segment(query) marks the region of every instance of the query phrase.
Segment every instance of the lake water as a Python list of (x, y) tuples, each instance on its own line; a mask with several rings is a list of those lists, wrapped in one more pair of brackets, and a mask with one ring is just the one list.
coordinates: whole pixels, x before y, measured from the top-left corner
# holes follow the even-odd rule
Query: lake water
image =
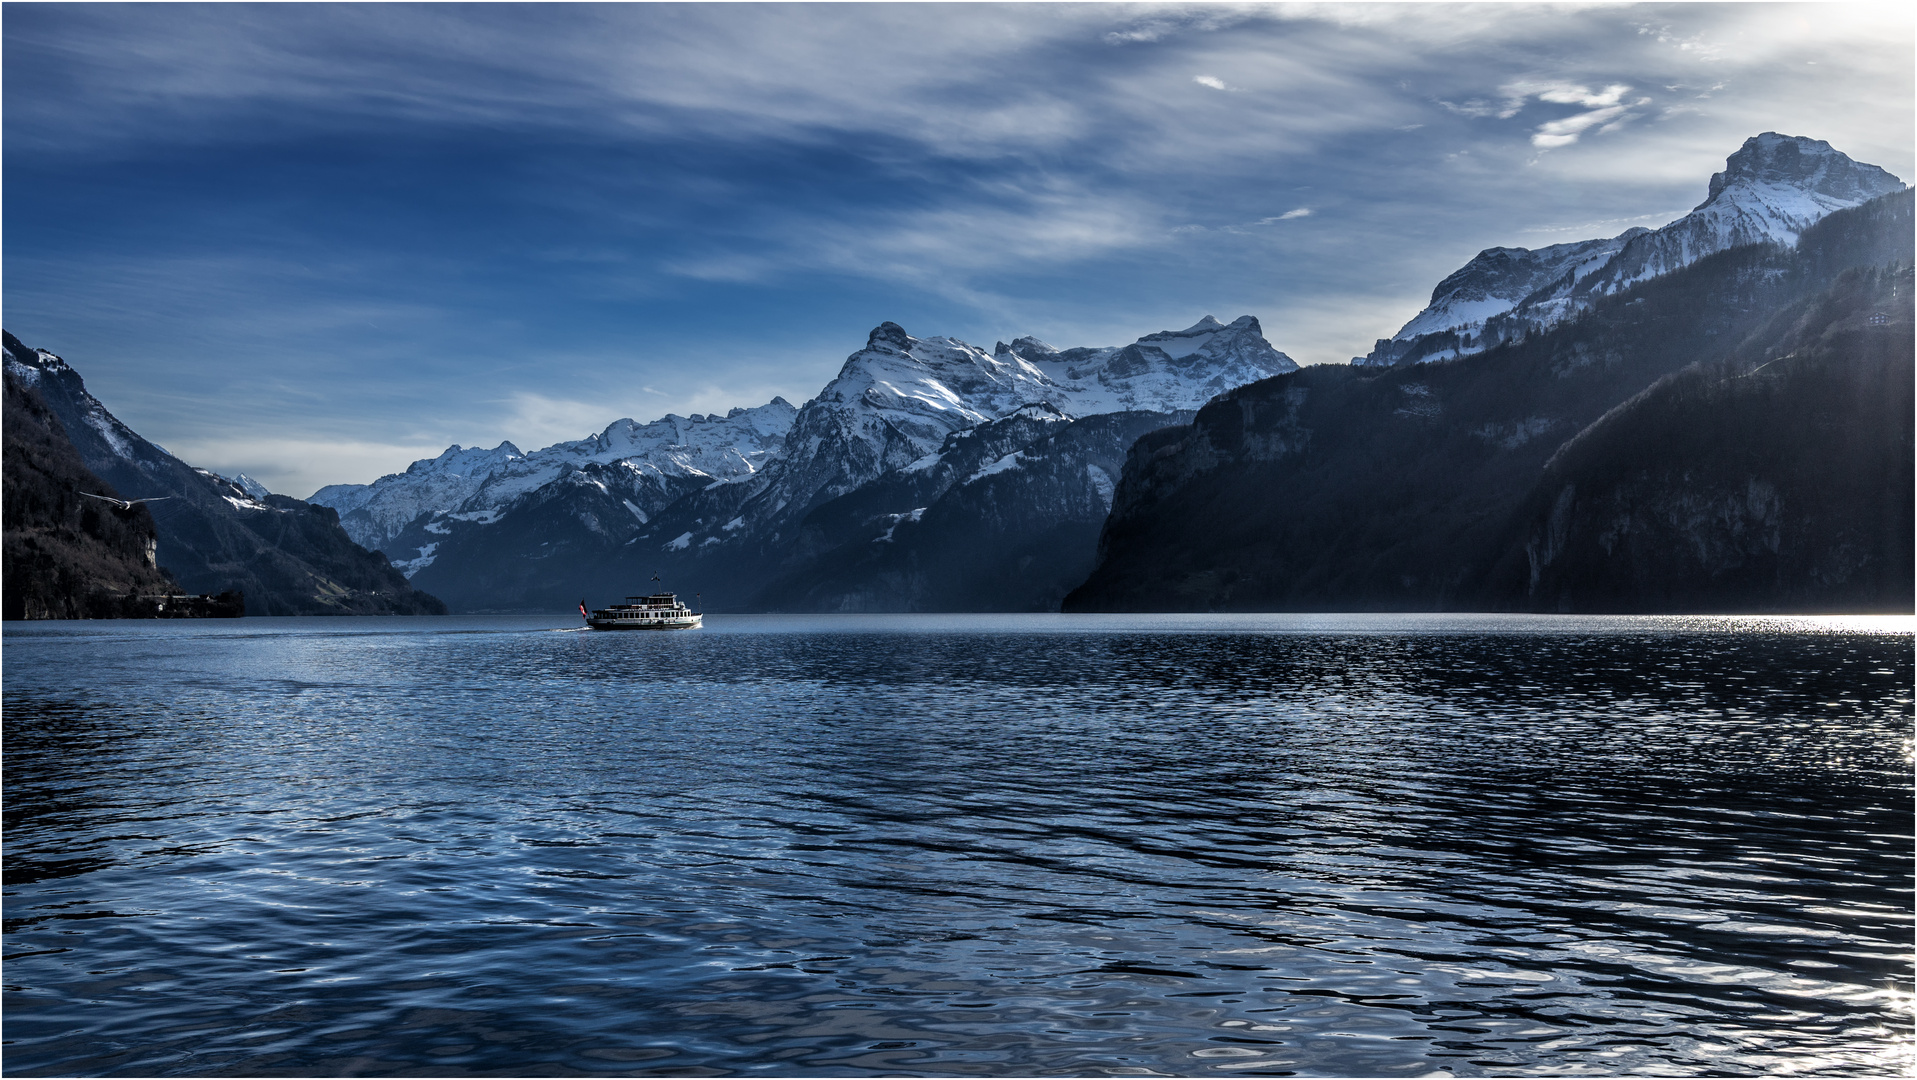
[(1912, 620), (1906, 619), (904, 616), (712, 618), (704, 630), (669, 634), (566, 632), (541, 619), (258, 619), (5, 626), (5, 1072), (32, 1075), (1145, 1075), (1906, 1074), (1912, 1066)]

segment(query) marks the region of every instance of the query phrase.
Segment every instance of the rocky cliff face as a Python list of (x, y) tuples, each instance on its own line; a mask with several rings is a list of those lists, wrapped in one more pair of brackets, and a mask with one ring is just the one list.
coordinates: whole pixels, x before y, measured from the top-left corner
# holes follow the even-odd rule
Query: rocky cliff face
[[(1911, 259), (1911, 194), (1904, 192), (1832, 215), (1805, 230), (1795, 250), (1767, 244), (1732, 248), (1614, 295), (1598, 297), (1585, 316), (1519, 342), (1449, 363), (1388, 368), (1313, 368), (1243, 387), (1205, 406), (1191, 424), (1143, 438), (1129, 455), (1094, 575), (1067, 600), (1067, 610), (1461, 610), (1558, 605), (1548, 579), (1514, 590), (1507, 553), (1531, 542), (1527, 504), (1556, 448), (1659, 379), (1697, 363), (1736, 363), (1748, 368), (1784, 355), (1773, 313), (1819, 296), (1848, 268), (1878, 266), (1885, 255), (1907, 266)], [(1739, 609), (1767, 609), (1776, 596), (1751, 593), (1736, 602)], [(1818, 603), (1843, 603), (1844, 593), (1825, 591)]]
[(188, 465), (128, 429), (86, 390), (80, 375), (60, 357), (43, 350), (29, 349), (9, 334), (4, 336), (5, 364), (11, 377), (36, 390), (69, 436), (85, 468), (129, 499), (146, 499), (156, 527), (157, 560), (188, 593), (244, 592), (248, 614), (440, 614), (445, 608), (432, 597), (415, 591), (384, 557), (355, 545), (340, 527), (336, 511), (279, 495), (255, 496), (234, 482)]
[(1428, 307), (1354, 365), (1374, 366), (1441, 361), (1477, 352), (1551, 328), (1588, 310), (1597, 299), (1682, 268), (1716, 252), (1751, 244), (1794, 246), (1803, 230), (1835, 211), (1855, 207), (1905, 187), (1899, 179), (1877, 166), (1856, 162), (1823, 141), (1768, 132), (1748, 139), (1709, 182), (1707, 198), (1684, 217), (1657, 230), (1633, 229), (1617, 237), (1538, 249), (1489, 248), (1439, 285)]

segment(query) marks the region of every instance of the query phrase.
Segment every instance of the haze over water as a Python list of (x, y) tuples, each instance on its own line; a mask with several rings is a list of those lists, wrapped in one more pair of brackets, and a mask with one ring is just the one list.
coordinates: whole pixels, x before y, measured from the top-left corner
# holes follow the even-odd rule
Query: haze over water
[(712, 617), (703, 631), (663, 634), (569, 633), (536, 619), (286, 619), (161, 623), (9, 623), (5, 629), (6, 933), (5, 1070), (11, 1075), (1117, 1075), (1906, 1074), (1911, 1066), (1913, 620), (1251, 616)]

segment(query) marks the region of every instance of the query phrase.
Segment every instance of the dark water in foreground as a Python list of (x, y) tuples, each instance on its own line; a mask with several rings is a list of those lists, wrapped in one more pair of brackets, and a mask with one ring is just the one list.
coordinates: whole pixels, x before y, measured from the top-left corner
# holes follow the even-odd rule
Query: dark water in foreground
[(936, 617), (715, 618), (705, 631), (670, 634), (559, 633), (528, 619), (265, 619), (204, 623), (8, 624), (5, 633), (5, 1071), (10, 1075), (414, 1074), (1106, 1075), (1901, 1074), (1910, 1068), (1912, 960), (1911, 620)]

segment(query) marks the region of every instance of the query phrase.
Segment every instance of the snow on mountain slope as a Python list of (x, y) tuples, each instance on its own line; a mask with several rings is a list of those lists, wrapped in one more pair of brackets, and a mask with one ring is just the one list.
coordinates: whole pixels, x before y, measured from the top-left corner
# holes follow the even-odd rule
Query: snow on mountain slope
[(1747, 244), (1765, 242), (1794, 246), (1802, 230), (1833, 211), (1855, 206), (1905, 187), (1900, 179), (1877, 166), (1856, 162), (1823, 141), (1768, 132), (1748, 139), (1710, 181), (1707, 198), (1682, 219), (1630, 242), (1601, 272), (1572, 287), (1557, 290), (1577, 295), (1611, 293), (1688, 265), (1712, 253)]
[[(800, 410), (787, 441), (788, 456), (759, 480), (742, 515), (749, 526), (803, 510), (849, 491), (889, 471), (905, 467), (937, 450), (949, 435), (1014, 412), (1023, 405), (1049, 401), (1064, 391), (1034, 364), (1010, 352), (990, 353), (957, 339), (944, 337), (914, 338), (896, 323), (884, 322), (870, 332), (866, 346), (848, 357), (837, 376)], [(741, 536), (758, 533), (757, 527), (745, 529)]]
[(1439, 284), (1428, 307), (1354, 364), (1377, 366), (1437, 361), (1478, 352), (1519, 335), (1553, 326), (1587, 309), (1593, 299), (1685, 267), (1713, 253), (1752, 243), (1795, 245), (1799, 232), (1826, 215), (1904, 188), (1901, 180), (1877, 166), (1857, 162), (1822, 141), (1770, 132), (1749, 138), (1710, 181), (1707, 198), (1684, 217), (1657, 230), (1633, 229), (1617, 237), (1539, 249), (1489, 248)]
[[(21, 346), (17, 352), (9, 346), (3, 360), (8, 371), (28, 386), (39, 386), (50, 402), (71, 421), (76, 415), (84, 426), (78, 433), (77, 449), (99, 466), (102, 449), (128, 468), (142, 474), (159, 474), (175, 482), (189, 473), (205, 481), (205, 491), (238, 509), (267, 510), (260, 501), (272, 493), (243, 473), (233, 479), (181, 462), (158, 445), (140, 436), (111, 413), (86, 388), (78, 372), (61, 357), (49, 351)], [(129, 497), (179, 498), (174, 494), (148, 497), (140, 487), (142, 494)], [(95, 445), (88, 436), (98, 437)], [(161, 508), (162, 515), (172, 508)]]
[(1605, 265), (1625, 244), (1650, 230), (1637, 227), (1616, 237), (1554, 245), (1540, 249), (1494, 248), (1483, 250), (1464, 267), (1445, 278), (1434, 290), (1429, 306), (1402, 327), (1389, 341), (1408, 342), (1421, 336), (1449, 330), (1462, 331), (1481, 327), (1488, 319), (1517, 307), (1531, 294), (1568, 274), (1578, 281)]
[(725, 415), (668, 416), (644, 425), (622, 418), (588, 439), (553, 445), (528, 454), (507, 441), (492, 449), (451, 447), (436, 458), (416, 461), (403, 473), (389, 474), (368, 485), (330, 485), (308, 500), (335, 508), (353, 539), (369, 547), (382, 548), (414, 520), (427, 513), (482, 515), (499, 511), (509, 502), (589, 463), (620, 463), (637, 476), (691, 478), (712, 482), (750, 476), (778, 455), (797, 411), (781, 397), (753, 409), (735, 408)]
[(508, 441), (490, 450), (453, 445), (436, 458), (414, 461), (404, 473), (386, 475), (367, 485), (330, 485), (315, 492), (309, 501), (332, 507), (341, 513), (342, 524), (359, 544), (378, 550), (391, 536), (426, 510), (461, 507), (487, 480), (514, 461), (524, 461), (523, 453)]
[(271, 494), (270, 490), (253, 478), (241, 472), (230, 478), (222, 477), (243, 490), (249, 498), (261, 499)]
[(802, 411), (794, 427), (795, 449), (801, 456), (817, 452), (826, 426), (856, 429), (859, 439), (875, 447), (902, 435), (922, 453), (937, 447), (946, 435), (1057, 395), (1060, 391), (1038, 367), (1011, 353), (992, 354), (959, 340), (945, 337), (912, 338), (897, 323), (885, 322), (871, 332), (865, 348), (849, 356), (838, 375)]
[(116, 456), (136, 465), (150, 465), (166, 456), (163, 449), (144, 440), (110, 413), (98, 400), (85, 391), (77, 372), (58, 355), (43, 349), (23, 349), (19, 358), (9, 348), (5, 358), (7, 369), (28, 386), (37, 386), (43, 376), (64, 387), (70, 384), (72, 388), (68, 393), (84, 424)]
[(1148, 334), (1129, 346), (1058, 351), (1033, 338), (1020, 338), (1008, 347), (1001, 344), (995, 354), (1019, 356), (1031, 363), (1062, 389), (1048, 401), (1066, 412), (1078, 416), (1125, 411), (1172, 411), (1196, 408), (1218, 394), (1235, 387), (1297, 369), (1297, 363), (1265, 341), (1257, 318), (1244, 315), (1226, 326), (1208, 314), (1190, 328)]
[(764, 477), (765, 491), (754, 494), (747, 520), (765, 520), (804, 510), (849, 491), (889, 471), (913, 466), (936, 452), (950, 434), (1012, 414), (1024, 406), (1046, 404), (1071, 417), (1134, 410), (1166, 412), (1194, 408), (1226, 389), (1295, 369), (1298, 365), (1266, 342), (1256, 319), (1247, 315), (1226, 326), (1208, 315), (1188, 329), (1150, 334), (1127, 346), (1059, 351), (1029, 336), (989, 352), (952, 337), (913, 338), (895, 323), (885, 322), (871, 332), (865, 348), (850, 355), (836, 378), (802, 409), (794, 424), (783, 463)]
[(477, 487), (477, 483), (510, 460), (522, 457), (524, 453), (508, 441), (493, 449), (465, 448), (455, 444), (434, 459), (423, 459), (413, 462), (403, 474), (389, 474), (370, 484), (342, 484), (323, 487), (310, 500), (334, 507), (343, 514), (377, 501), (389, 500), (401, 488), (421, 488), (430, 485), (444, 489), (444, 496), (462, 499)]

